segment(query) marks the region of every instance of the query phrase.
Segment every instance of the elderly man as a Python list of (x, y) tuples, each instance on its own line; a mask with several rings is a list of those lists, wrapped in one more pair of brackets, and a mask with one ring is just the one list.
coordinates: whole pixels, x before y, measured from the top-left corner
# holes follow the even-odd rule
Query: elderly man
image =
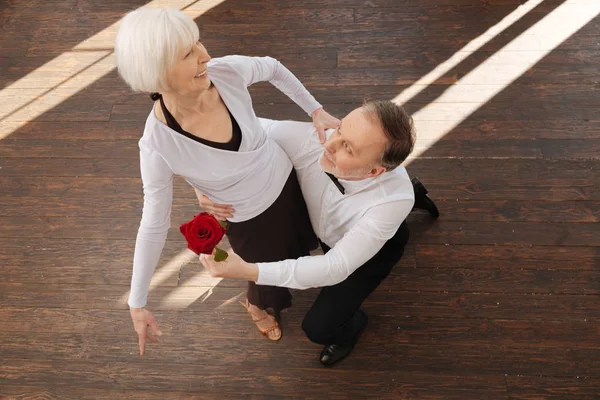
[[(427, 209), (435, 219), (439, 215), (437, 209), (418, 180), (411, 181), (402, 163), (412, 151), (415, 139), (412, 120), (402, 107), (388, 101), (371, 101), (354, 110), (342, 119), (337, 129), (317, 135), (313, 124), (300, 122), (260, 120), (266, 131), (280, 145), (290, 158), (296, 170), (313, 228), (321, 242), (324, 255), (264, 263), (247, 263), (232, 251), (225, 262), (215, 262), (212, 256), (201, 255), (200, 260), (214, 276), (249, 280), (261, 285), (269, 285), (300, 289), (323, 287), (303, 321), (302, 328), (311, 341), (325, 346), (320, 356), (320, 362), (328, 367), (349, 355), (367, 324), (367, 315), (360, 308), (361, 304), (378, 286), (402, 256), (409, 234), (405, 219), (414, 207)], [(207, 211), (222, 219), (231, 217), (235, 211), (229, 206), (215, 204), (199, 193), (200, 204)]]

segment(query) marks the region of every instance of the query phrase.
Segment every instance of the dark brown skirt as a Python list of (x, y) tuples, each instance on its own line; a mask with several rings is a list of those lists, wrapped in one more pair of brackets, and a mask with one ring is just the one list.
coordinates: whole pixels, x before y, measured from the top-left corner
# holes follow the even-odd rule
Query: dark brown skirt
[[(229, 224), (227, 235), (233, 250), (248, 262), (270, 262), (297, 258), (308, 255), (310, 251), (318, 246), (317, 238), (313, 231), (304, 199), (302, 195), (295, 170), (292, 170), (281, 193), (274, 203), (265, 211), (251, 220)], [(277, 315), (281, 310), (291, 306), (291, 294), (288, 288), (258, 285), (253, 282), (248, 282), (248, 299), (250, 303), (262, 309), (271, 308)]]

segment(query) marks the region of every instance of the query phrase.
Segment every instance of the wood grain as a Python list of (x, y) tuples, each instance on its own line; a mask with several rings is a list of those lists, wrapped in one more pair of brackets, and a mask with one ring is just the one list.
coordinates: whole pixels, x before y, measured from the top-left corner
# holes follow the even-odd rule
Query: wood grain
[[(549, 48), (548, 35), (532, 36), (530, 29), (565, 1), (545, 0), (499, 33), (492, 27), (520, 8), (524, 1), (410, 0), (343, 1), (229, 0), (217, 4), (195, 20), (211, 57), (238, 54), (275, 57), (296, 75), (328, 112), (341, 118), (367, 99), (392, 99), (407, 90), (419, 91), (404, 104), (417, 125), (416, 153), (404, 163), (411, 178), (418, 175), (441, 210), (441, 219), (434, 221), (419, 209), (408, 217), (411, 235), (403, 258), (363, 305), (370, 322), (351, 356), (332, 369), (323, 369), (317, 359), (322, 347), (309, 342), (300, 326), (319, 289), (293, 290), (294, 305), (282, 315), (283, 339), (276, 344), (263, 339), (238, 301), (244, 299), (246, 282), (211, 278), (188, 249), (176, 227), (199, 210), (193, 191), (181, 177), (175, 177), (171, 228), (147, 302), (163, 332), (161, 343), (148, 345), (146, 356), (139, 358), (137, 340), (125, 302), (131, 280), (133, 253), (143, 200), (137, 145), (152, 105), (147, 94), (133, 93), (114, 70), (85, 87), (77, 86), (92, 73), (85, 67), (115, 44), (110, 38), (86, 41), (84, 51), (72, 48), (116, 22), (123, 14), (148, 2), (141, 0), (6, 1), (0, 2), (0, 85), (4, 88), (0, 112), (9, 114), (32, 99), (48, 106), (44, 113), (22, 112), (19, 121), (1, 121), (3, 132), (13, 132), (0, 141), (0, 333), (0, 398), (19, 399), (368, 399), (597, 399), (599, 373), (600, 218), (600, 146), (598, 16), (555, 48)], [(257, 116), (311, 121), (305, 112), (265, 81), (250, 88)], [(414, 83), (457, 55), (464, 58), (426, 85)], [(468, 85), (455, 85), (482, 65), (494, 70)], [(513, 81), (512, 70), (525, 58), (543, 57)], [(566, 7), (575, 11), (595, 3), (591, 0), (570, 0)], [(486, 42), (476, 51), (464, 50), (473, 41)], [(518, 38), (521, 45), (517, 52), (505, 49)]]

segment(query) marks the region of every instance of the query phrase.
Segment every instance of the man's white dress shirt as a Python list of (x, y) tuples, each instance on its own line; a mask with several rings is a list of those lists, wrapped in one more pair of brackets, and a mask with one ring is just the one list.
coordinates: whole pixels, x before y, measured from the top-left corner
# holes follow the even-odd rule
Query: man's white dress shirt
[(414, 204), (414, 190), (406, 169), (402, 166), (373, 178), (358, 181), (338, 180), (346, 190), (343, 195), (318, 164), (324, 150), (312, 123), (260, 119), (266, 132), (286, 153), (294, 165), (307, 206), (314, 231), (321, 240), (332, 249), (324, 255), (304, 257), (277, 262), (257, 263), (259, 270), (258, 284), (302, 289), (334, 285), (342, 281), (375, 255), (394, 234), (411, 211)]

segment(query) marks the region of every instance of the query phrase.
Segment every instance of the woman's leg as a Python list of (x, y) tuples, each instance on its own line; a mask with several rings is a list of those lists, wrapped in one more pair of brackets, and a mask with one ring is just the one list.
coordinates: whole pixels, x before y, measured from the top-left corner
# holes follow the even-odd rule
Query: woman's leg
[[(228, 236), (233, 249), (248, 262), (268, 262), (301, 257), (309, 254), (310, 250), (316, 247), (317, 243), (297, 179), (295, 171), (292, 171), (279, 197), (265, 212), (249, 221), (231, 224), (228, 230)], [(257, 285), (253, 282), (249, 282), (247, 298), (250, 305), (249, 310), (254, 320), (265, 316), (265, 310), (271, 309), (278, 318), (282, 310), (291, 306), (291, 294), (288, 288)], [(259, 329), (275, 322), (272, 318), (265, 318), (257, 322)], [(269, 335), (270, 338), (278, 335)]]

